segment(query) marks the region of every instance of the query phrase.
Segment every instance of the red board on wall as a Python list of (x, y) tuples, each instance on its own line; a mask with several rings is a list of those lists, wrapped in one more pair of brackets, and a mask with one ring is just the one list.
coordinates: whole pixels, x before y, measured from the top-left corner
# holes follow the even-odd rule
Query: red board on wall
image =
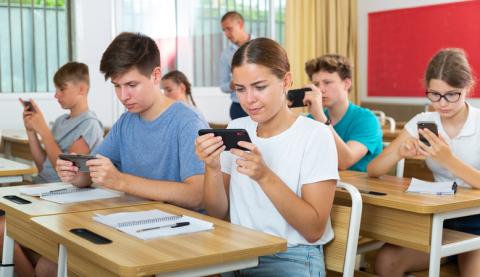
[[(379, 12), (369, 14), (368, 61), (368, 97), (424, 97), (425, 88), (423, 84), (423, 78), (426, 67), (431, 57), (442, 48), (451, 47), (463, 48), (475, 73), (479, 73), (480, 67), (480, 0), (471, 1)], [(480, 85), (477, 85), (471, 97), (480, 97)]]

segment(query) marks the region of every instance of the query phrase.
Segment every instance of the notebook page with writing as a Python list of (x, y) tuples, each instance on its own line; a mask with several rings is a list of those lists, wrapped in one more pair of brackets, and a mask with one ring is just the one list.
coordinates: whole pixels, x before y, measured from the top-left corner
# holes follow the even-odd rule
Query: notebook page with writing
[(424, 181), (414, 178), (412, 178), (409, 186), (406, 192), (411, 192), (428, 194), (441, 195), (453, 195), (456, 191), (456, 185), (454, 181), (446, 182), (430, 182)]
[[(152, 239), (161, 237), (185, 234), (209, 230), (213, 229), (213, 223), (187, 216), (183, 215), (174, 215), (158, 210), (147, 210), (149, 211), (133, 212), (127, 212), (104, 215), (97, 214), (93, 219), (98, 222), (105, 224), (118, 230), (143, 240)], [(177, 223), (181, 223), (185, 224), (187, 222), (189, 223), (180, 227), (174, 227)]]
[(43, 194), (39, 198), (61, 204), (65, 204), (81, 202), (95, 200), (112, 198), (121, 196), (125, 193), (122, 192), (100, 188), (88, 187), (90, 188), (71, 188), (61, 191)]
[(57, 190), (72, 188), (74, 187), (72, 184), (63, 182), (58, 182), (56, 183), (49, 183), (36, 185), (20, 188), (19, 191), (20, 193), (31, 196), (41, 196), (41, 193), (42, 194)]

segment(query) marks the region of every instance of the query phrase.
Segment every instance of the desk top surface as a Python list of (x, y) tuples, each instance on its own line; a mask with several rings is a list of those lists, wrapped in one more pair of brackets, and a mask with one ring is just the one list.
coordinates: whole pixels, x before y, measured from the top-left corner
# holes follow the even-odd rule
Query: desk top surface
[[(391, 208), (425, 214), (430, 214), (480, 206), (480, 190), (462, 188), (458, 188), (456, 195), (444, 195), (440, 196), (415, 193), (409, 193), (405, 192), (410, 183), (410, 178), (399, 178), (391, 176), (384, 176), (380, 178), (368, 178), (366, 172), (360, 175), (348, 176), (340, 172), (341, 181), (354, 185), (357, 189), (365, 191), (374, 191), (387, 193), (387, 195), (381, 196), (373, 195), (366, 193), (361, 193), (362, 197), (363, 203), (378, 206), (383, 206)], [(346, 192), (341, 190), (337, 190), (338, 197), (343, 198), (348, 197)]]
[(1, 136), (2, 134), (2, 139), (6, 141), (19, 143), (24, 144), (28, 144), (28, 137), (26, 131), (23, 129), (4, 129), (6, 130), (2, 130)]
[[(101, 212), (95, 211), (39, 217), (33, 218), (33, 228), (49, 236), (55, 241), (65, 245), (70, 253), (74, 252), (78, 256), (121, 276), (133, 276), (141, 273), (146, 275), (155, 273), (177, 271), (192, 268), (254, 258), (264, 255), (285, 251), (287, 246), (284, 239), (273, 236), (246, 228), (168, 204), (156, 203), (156, 204), (106, 210)], [(157, 209), (174, 214), (182, 214), (202, 219), (214, 223), (214, 230), (148, 240), (141, 240), (94, 221), (92, 217), (97, 213), (108, 214), (117, 212), (149, 210)], [(111, 244), (97, 245), (90, 242), (69, 232), (73, 228), (86, 228), (111, 240)]]
[[(107, 199), (94, 200), (70, 204), (60, 204), (41, 199), (38, 197), (28, 196), (20, 193), (19, 188), (34, 186), (36, 185), (29, 185), (23, 186), (0, 187), (0, 209), (4, 210), (8, 216), (13, 216), (26, 219), (38, 216), (58, 214), (97, 210), (138, 205), (155, 203), (152, 201), (128, 195)], [(18, 204), (4, 198), (5, 195), (15, 195), (32, 202), (28, 204)]]
[(1, 158), (0, 156), (0, 177), (11, 176), (16, 176), (28, 174), (33, 174), (37, 172), (37, 171), (36, 167), (15, 161), (9, 159)]

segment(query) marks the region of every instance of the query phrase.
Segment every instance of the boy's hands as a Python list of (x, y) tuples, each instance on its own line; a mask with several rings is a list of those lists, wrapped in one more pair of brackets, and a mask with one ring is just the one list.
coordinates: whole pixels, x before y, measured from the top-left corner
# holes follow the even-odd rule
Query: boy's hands
[(95, 159), (90, 160), (85, 163), (89, 167), (90, 175), (92, 182), (98, 184), (105, 186), (105, 187), (120, 191), (124, 191), (125, 183), (124, 174), (117, 170), (117, 169), (113, 164), (110, 159), (104, 156), (97, 154)]
[[(25, 127), (27, 131), (34, 131), (42, 135), (45, 131), (49, 130), (49, 128), (40, 109), (36, 103), (33, 99), (28, 100), (31, 102), (35, 110), (35, 112), (29, 110), (28, 111), (26, 106), (24, 106), (23, 117)], [(25, 103), (20, 99), (19, 99), (22, 104)]]
[(73, 165), (73, 163), (69, 161), (63, 160), (58, 158), (56, 162), (56, 170), (57, 174), (63, 182), (66, 182), (71, 183), (77, 175), (79, 172), (79, 168)]

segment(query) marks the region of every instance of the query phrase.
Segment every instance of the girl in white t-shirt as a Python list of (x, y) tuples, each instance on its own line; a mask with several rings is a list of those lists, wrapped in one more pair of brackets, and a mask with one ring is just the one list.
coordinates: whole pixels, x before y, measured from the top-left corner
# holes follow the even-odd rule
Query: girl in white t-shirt
[[(480, 110), (469, 105), (465, 100), (474, 85), (474, 81), (469, 64), (462, 49), (443, 49), (436, 54), (429, 63), (425, 76), (426, 96), (430, 100), (435, 111), (418, 114), (406, 124), (405, 129), (380, 155), (369, 164), (368, 171), (369, 176), (376, 177), (383, 175), (401, 159), (406, 158), (425, 158), (427, 165), (433, 173), (435, 181), (453, 181), (462, 186), (480, 189)], [(428, 253), (387, 244), (382, 247), (377, 257), (375, 269), (377, 274), (381, 276), (402, 276), (407, 272), (427, 269), (429, 262), (429, 257)], [(480, 276), (480, 250), (458, 255), (458, 263), (462, 276)], [(480, 235), (480, 214), (456, 219), (446, 220), (443, 225), (447, 228)], [(439, 136), (427, 129), (417, 130), (417, 124), (421, 121), (433, 121), (437, 125)], [(419, 134), (424, 136), (431, 146), (420, 141)]]
[(211, 134), (200, 136), (196, 141), (196, 153), (205, 162), (204, 205), (210, 215), (223, 219), (229, 218), (233, 223), (285, 238), (288, 242), (288, 252), (260, 257), (258, 266), (240, 271), (241, 276), (325, 276), (322, 245), (334, 238), (329, 216), (333, 201), (338, 173), (338, 165), (335, 145), (332, 135), (327, 126), (308, 118), (296, 115), (287, 106), (286, 93), (292, 82), (288, 59), (285, 50), (275, 41), (265, 38), (258, 38), (247, 43), (238, 49), (232, 60), (232, 74), (236, 92), (241, 105), (249, 116), (231, 121), (228, 128), (241, 128), (247, 130), (253, 143), (239, 142), (239, 145), (250, 151), (234, 150), (222, 152), (225, 148), (220, 137), (215, 137)]

